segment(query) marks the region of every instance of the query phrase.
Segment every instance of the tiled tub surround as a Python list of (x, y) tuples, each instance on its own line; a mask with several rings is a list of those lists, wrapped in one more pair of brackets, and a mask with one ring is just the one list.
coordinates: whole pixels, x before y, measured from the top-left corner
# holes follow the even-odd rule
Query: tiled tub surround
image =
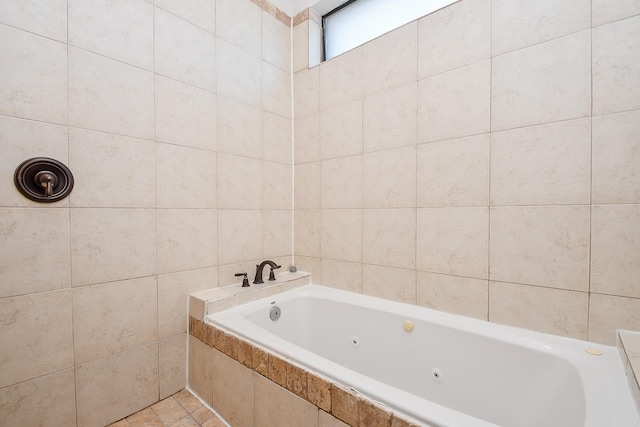
[[(304, 380), (321, 376), (331, 379), (331, 391), (351, 394), (350, 399), (379, 402), (394, 411), (378, 407), (379, 424), (363, 421), (363, 409), (342, 413), (332, 406), (331, 414), (349, 425), (390, 425), (392, 417), (415, 419), (421, 425), (492, 426), (558, 425), (579, 427), (612, 424), (619, 426), (636, 426), (640, 419), (628, 387), (619, 351), (615, 348), (498, 325), (399, 303), (391, 303), (378, 299), (315, 285), (310, 285), (211, 315), (207, 321), (211, 326), (192, 319), (190, 330), (192, 335), (239, 363), (223, 363), (216, 355), (201, 353), (201, 357), (213, 359), (213, 371), (225, 372), (235, 366), (236, 370), (253, 370), (290, 391), (290, 406), (296, 401), (294, 394), (328, 411), (310, 396)], [(213, 405), (224, 417), (243, 405), (250, 412), (255, 407), (256, 426), (260, 415), (258, 407), (272, 403), (266, 395), (256, 393), (254, 402), (231, 403), (222, 393), (221, 379), (213, 372), (209, 380), (215, 385), (202, 389), (208, 396), (211, 391)], [(269, 311), (274, 303), (281, 309), (281, 318), (275, 322), (269, 321)], [(431, 368), (440, 368), (438, 379), (433, 381)], [(288, 424), (301, 424), (300, 418), (287, 418)], [(253, 420), (246, 418), (239, 425), (254, 425)], [(407, 319), (412, 321), (411, 327), (402, 329)], [(302, 412), (312, 417), (313, 410), (308, 408)], [(233, 388), (232, 395), (237, 396), (243, 392)], [(554, 390), (554, 397), (549, 400), (549, 390)], [(332, 405), (341, 403), (332, 398)], [(595, 356), (587, 351), (601, 352)]]
[(612, 345), (618, 329), (640, 330), (640, 143), (640, 2), (623, 0), (526, 1), (522, 0), (462, 0), (312, 68), (308, 67), (315, 22), (308, 13), (298, 15), (293, 30), (295, 161), (295, 260), (300, 269), (311, 272), (316, 283), (520, 327)]
[[(4, 1), (0, 2), (0, 152), (0, 181), (10, 184), (15, 166), (27, 158), (44, 155), (67, 162), (77, 179), (72, 197), (50, 206), (38, 205), (19, 196), (12, 185), (0, 185), (0, 362), (0, 425), (101, 425), (136, 411), (184, 387), (187, 332), (185, 301), (189, 293), (236, 282), (233, 275), (268, 257), (286, 265), (291, 256), (291, 158), (290, 57), (293, 52), (295, 119), (295, 260), (299, 268), (313, 272), (316, 282), (533, 329), (613, 344), (616, 328), (640, 329), (639, 267), (632, 256), (639, 248), (638, 120), (640, 92), (638, 73), (638, 2), (625, 0), (517, 1), (466, 0), (418, 21), (416, 32), (404, 28), (309, 70), (309, 37), (319, 35), (312, 14), (301, 14), (293, 31), (264, 1), (74, 0)], [(353, 168), (346, 188), (330, 177), (340, 164)], [(549, 272), (553, 269), (569, 280), (559, 285)], [(397, 238), (383, 233), (387, 223), (397, 227)], [(476, 78), (480, 85), (463, 86), (461, 77)], [(575, 224), (558, 219), (563, 215), (575, 215)], [(427, 232), (440, 224), (445, 234)], [(376, 169), (384, 156), (388, 167)]]

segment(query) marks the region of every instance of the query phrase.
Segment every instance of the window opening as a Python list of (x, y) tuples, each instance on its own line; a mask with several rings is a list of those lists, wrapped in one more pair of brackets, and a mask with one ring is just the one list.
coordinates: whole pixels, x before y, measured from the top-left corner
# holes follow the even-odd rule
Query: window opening
[(328, 60), (403, 25), (451, 4), (459, 0), (404, 0), (400, 1), (386, 0), (349, 0), (326, 14), (322, 17), (323, 33), (323, 60)]

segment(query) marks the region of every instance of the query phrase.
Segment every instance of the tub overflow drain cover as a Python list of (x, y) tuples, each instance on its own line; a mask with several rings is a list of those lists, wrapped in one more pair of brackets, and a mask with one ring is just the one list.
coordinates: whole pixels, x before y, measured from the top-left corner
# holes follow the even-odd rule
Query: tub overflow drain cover
[(280, 318), (281, 314), (281, 311), (279, 307), (277, 306), (272, 306), (270, 310), (270, 318), (272, 321), (276, 321)]

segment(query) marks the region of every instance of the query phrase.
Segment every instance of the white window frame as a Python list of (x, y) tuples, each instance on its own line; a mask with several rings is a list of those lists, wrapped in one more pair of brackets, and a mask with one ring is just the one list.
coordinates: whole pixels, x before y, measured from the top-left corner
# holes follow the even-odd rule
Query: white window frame
[(324, 60), (328, 60), (410, 22), (458, 1), (460, 0), (349, 0), (323, 16)]

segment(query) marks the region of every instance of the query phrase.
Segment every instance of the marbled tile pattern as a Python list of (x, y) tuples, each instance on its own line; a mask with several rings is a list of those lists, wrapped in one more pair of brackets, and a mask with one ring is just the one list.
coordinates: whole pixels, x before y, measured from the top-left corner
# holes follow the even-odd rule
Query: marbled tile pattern
[[(205, 324), (201, 321), (190, 316), (189, 321), (189, 332), (194, 338), (223, 353), (231, 359), (241, 364), (313, 405), (349, 426), (395, 426), (418, 427), (412, 423), (401, 416), (338, 384), (332, 382), (248, 342), (213, 326)], [(123, 424), (117, 427), (127, 427)]]
[[(640, 233), (640, 5), (637, 0), (539, 0), (462, 0), (389, 32), (329, 60), (319, 62), (315, 10), (307, 9), (293, 18), (295, 198), (295, 262), (313, 271), (315, 283), (565, 336), (579, 337), (603, 344), (615, 344), (615, 329), (640, 330), (639, 244)], [(399, 275), (379, 274), (382, 268), (398, 270)], [(556, 303), (548, 303), (550, 295), (558, 296)]]
[[(267, 0), (39, 0), (31, 2), (0, 2), (0, 153), (0, 331), (0, 426), (44, 425), (102, 427), (163, 399), (185, 388), (188, 337), (187, 294), (235, 282), (234, 272), (251, 270), (261, 259), (272, 259), (286, 267), (291, 255), (292, 144), (291, 19)], [(24, 159), (49, 156), (69, 166), (76, 180), (71, 197), (52, 204), (36, 203), (22, 196), (11, 183), (15, 169)], [(248, 182), (247, 187), (229, 184), (230, 180)], [(181, 425), (190, 425), (197, 418), (191, 417)]]

